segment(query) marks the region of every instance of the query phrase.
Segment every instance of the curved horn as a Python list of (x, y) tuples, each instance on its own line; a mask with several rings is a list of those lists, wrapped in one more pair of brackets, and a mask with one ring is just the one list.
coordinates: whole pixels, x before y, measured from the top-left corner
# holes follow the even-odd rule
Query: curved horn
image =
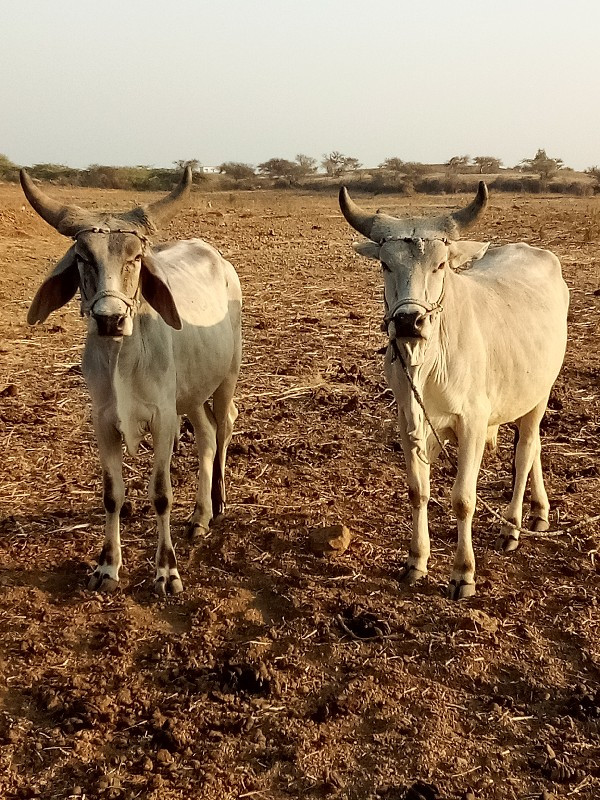
[(192, 182), (192, 170), (188, 165), (185, 169), (179, 184), (175, 187), (169, 195), (151, 204), (144, 208), (145, 213), (151, 222), (157, 225), (165, 224), (170, 220), (183, 204), (189, 194), (190, 186)]
[(450, 216), (457, 226), (460, 233), (475, 224), (486, 208), (488, 200), (488, 190), (484, 181), (479, 181), (478, 190), (475, 199), (465, 208), (452, 213)]
[(25, 196), (33, 208), (40, 216), (60, 233), (70, 237), (75, 235), (80, 229), (89, 225), (90, 214), (77, 206), (64, 205), (48, 196), (35, 185), (25, 169), (20, 169), (20, 180)]
[(380, 241), (371, 237), (375, 216), (364, 211), (356, 204), (351, 199), (345, 186), (341, 186), (339, 193), (339, 204), (342, 212), (346, 220), (353, 228), (366, 237), (378, 242)]

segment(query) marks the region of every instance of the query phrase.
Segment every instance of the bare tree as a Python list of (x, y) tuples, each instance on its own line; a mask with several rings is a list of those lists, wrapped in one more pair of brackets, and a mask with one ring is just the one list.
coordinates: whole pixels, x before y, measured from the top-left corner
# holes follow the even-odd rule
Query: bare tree
[(351, 171), (359, 169), (361, 165), (357, 158), (345, 156), (337, 150), (324, 155), (321, 163), (328, 176), (336, 177), (340, 176), (345, 171)]
[(538, 173), (542, 182), (544, 182), (552, 178), (558, 171), (564, 167), (564, 163), (562, 159), (551, 158), (547, 156), (545, 149), (538, 149), (536, 155), (530, 159), (524, 159), (521, 163), (527, 172)]
[(290, 180), (299, 176), (299, 164), (282, 158), (273, 158), (258, 165), (257, 169), (261, 173), (267, 175), (272, 178), (284, 178)]
[(182, 170), (189, 166), (193, 172), (201, 171), (202, 167), (201, 162), (197, 159), (191, 159), (183, 160), (175, 160), (173, 163), (178, 170)]
[(338, 151), (332, 151), (332, 152), (323, 156), (321, 164), (328, 176), (336, 177), (342, 174), (344, 168), (345, 156)]
[(592, 178), (593, 178), (595, 182), (593, 188), (595, 193), (600, 192), (600, 167), (596, 166), (593, 166), (586, 169), (585, 172), (587, 174)]
[(228, 175), (236, 180), (241, 180), (253, 177), (255, 173), (254, 167), (250, 164), (238, 162), (223, 162), (218, 168), (220, 173)]
[(317, 168), (317, 160), (309, 156), (302, 154), (297, 154), (295, 160), (298, 166), (298, 173), (303, 176), (305, 176), (316, 173)]
[(473, 158), (473, 162), (479, 167), (479, 174), (485, 174), (497, 173), (502, 165), (502, 161), (496, 157), (486, 156), (477, 156)]
[(469, 155), (465, 155), (463, 156), (454, 156), (448, 160), (445, 165), (447, 167), (448, 171), (458, 173), (464, 168), (468, 166), (471, 159)]
[(405, 162), (397, 157), (389, 157), (379, 164), (379, 168), (392, 172), (397, 173), (405, 173)]

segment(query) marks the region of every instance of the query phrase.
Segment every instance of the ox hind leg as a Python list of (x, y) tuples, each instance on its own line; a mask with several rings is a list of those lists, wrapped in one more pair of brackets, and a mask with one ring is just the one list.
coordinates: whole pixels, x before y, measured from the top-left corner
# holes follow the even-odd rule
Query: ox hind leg
[(213, 397), (213, 411), (216, 422), (216, 453), (213, 464), (213, 470), (211, 494), (213, 517), (217, 517), (225, 511), (226, 502), (225, 469), (227, 450), (232, 437), (234, 423), (238, 415), (237, 407), (233, 401), (233, 394), (237, 378), (237, 374), (232, 379), (228, 379), (219, 386)]
[(183, 589), (170, 532), (170, 519), (173, 497), (170, 474), (170, 466), (173, 443), (177, 434), (178, 419), (176, 415), (162, 414), (159, 418), (153, 421), (152, 432), (154, 455), (154, 464), (149, 486), (149, 495), (156, 514), (158, 534), (158, 544), (156, 554), (156, 574), (154, 588), (157, 595), (179, 594)]
[(105, 532), (103, 546), (99, 556), (97, 566), (89, 580), (88, 588), (93, 591), (111, 592), (119, 585), (119, 571), (122, 565), (120, 533), (120, 512), (124, 501), (125, 491), (122, 473), (122, 440), (120, 434), (113, 425), (95, 417), (94, 422), (103, 477), (103, 502), (105, 510)]
[(193, 425), (198, 455), (198, 480), (195, 505), (189, 524), (187, 534), (190, 541), (208, 532), (209, 524), (213, 514), (213, 506), (211, 492), (215, 457), (217, 450), (217, 425), (214, 414), (209, 402), (207, 401), (201, 405), (189, 411), (188, 415)]
[(517, 550), (519, 539), (519, 529), (522, 523), (523, 501), (528, 478), (531, 472), (532, 511), (535, 516), (534, 525), (535, 530), (548, 530), (549, 504), (543, 481), (541, 465), (541, 445), (539, 433), (539, 426), (547, 405), (546, 399), (517, 421), (517, 431), (515, 439), (513, 470), (513, 491), (511, 500), (503, 513), (507, 523), (503, 523), (496, 547), (506, 553)]

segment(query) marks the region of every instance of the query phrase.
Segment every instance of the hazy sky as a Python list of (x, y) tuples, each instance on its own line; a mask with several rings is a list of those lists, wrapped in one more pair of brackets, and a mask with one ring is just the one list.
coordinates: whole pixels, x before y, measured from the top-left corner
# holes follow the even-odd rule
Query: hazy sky
[(0, 152), (22, 166), (49, 161), (81, 167), (93, 164), (169, 166), (176, 159), (196, 158), (208, 166), (231, 160), (255, 164), (273, 157), (290, 158), (301, 152), (318, 158), (334, 148), (370, 167), (393, 155), (409, 161), (442, 162), (455, 155), (493, 155), (509, 166), (534, 155), (539, 146), (578, 170), (600, 163), (600, 2), (596, 0), (410, 0), (127, 0), (1, 0), (0, 48)]

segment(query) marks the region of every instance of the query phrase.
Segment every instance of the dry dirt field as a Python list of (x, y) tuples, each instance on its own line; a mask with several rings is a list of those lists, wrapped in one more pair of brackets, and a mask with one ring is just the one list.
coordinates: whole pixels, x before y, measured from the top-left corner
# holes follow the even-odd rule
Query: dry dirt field
[[(164, 602), (152, 596), (155, 522), (145, 494), (151, 454), (126, 459), (127, 513), (123, 523), (124, 560), (121, 590), (111, 596), (91, 595), (84, 586), (101, 545), (102, 513), (99, 470), (79, 361), (85, 331), (75, 301), (34, 330), (24, 323), (28, 304), (45, 273), (68, 244), (30, 210), (17, 186), (0, 189), (0, 434), (2, 441), (0, 468), (0, 798), (149, 798), (198, 800), (343, 798), (349, 800), (521, 800), (553, 797), (590, 799), (600, 796), (600, 562), (598, 521), (570, 535), (526, 537), (510, 558), (493, 551), (498, 523), (480, 508), (475, 519), (478, 595), (455, 604), (443, 597), (455, 542), (455, 524), (449, 509), (450, 470), (441, 463), (433, 474), (431, 571), (423, 585), (402, 593), (396, 580), (409, 538), (409, 510), (391, 400), (382, 380), (381, 288), (378, 269), (351, 252), (352, 233), (341, 217), (334, 196), (295, 195), (291, 192), (198, 194), (162, 238), (201, 236), (229, 255), (239, 272), (245, 293), (245, 357), (237, 397), (240, 413), (229, 457), (227, 515), (192, 549), (184, 542), (184, 522), (193, 505), (197, 455), (188, 432), (173, 460), (175, 538), (185, 592)], [(572, 295), (569, 350), (543, 425), (543, 458), (555, 529), (600, 513), (600, 363), (598, 319), (600, 308), (600, 200), (492, 195), (490, 209), (473, 236), (496, 244), (520, 240), (550, 248), (560, 256)], [(506, 430), (496, 457), (487, 456), (479, 479), (482, 497), (498, 508), (510, 489), (511, 430)], [(318, 558), (307, 545), (313, 527), (340, 521), (355, 533), (350, 549), (336, 560)], [(54, 196), (90, 207), (124, 208), (149, 199), (115, 191), (55, 189)], [(464, 204), (466, 197), (358, 198), (366, 208), (438, 210)]]

